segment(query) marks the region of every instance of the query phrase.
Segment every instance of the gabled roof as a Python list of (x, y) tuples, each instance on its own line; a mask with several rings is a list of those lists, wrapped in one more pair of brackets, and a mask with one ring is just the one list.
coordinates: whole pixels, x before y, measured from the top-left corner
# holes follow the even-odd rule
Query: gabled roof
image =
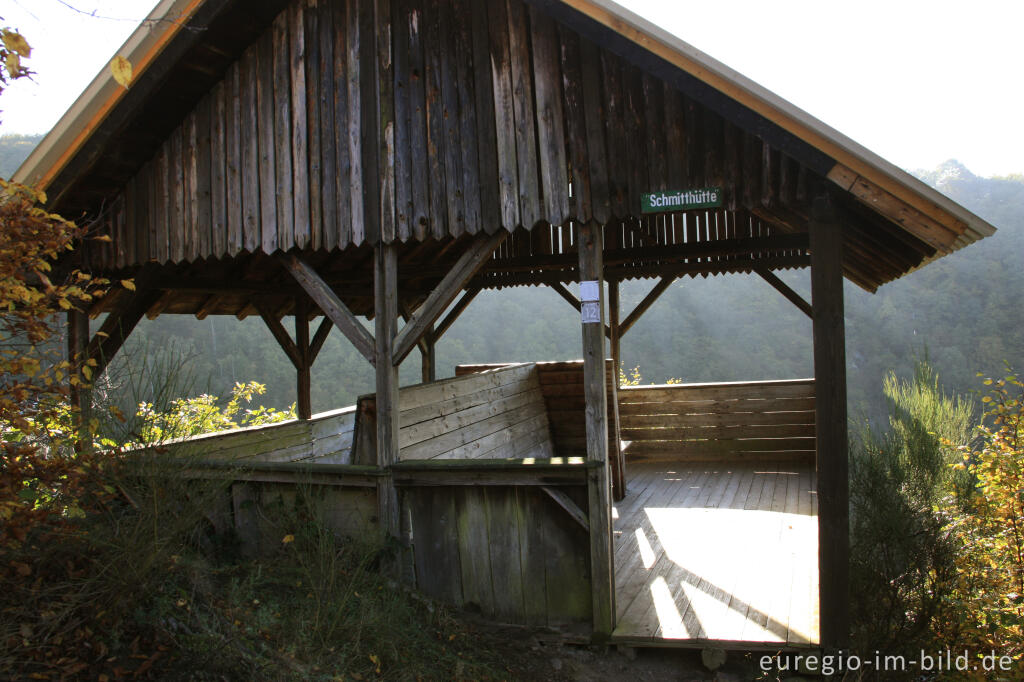
[[(134, 175), (164, 140), (287, 3), (282, 0), (163, 0), (117, 53), (132, 61), (136, 73), (132, 87), (126, 90), (115, 83), (108, 69), (100, 73), (14, 176), (17, 181), (41, 184), (51, 195), (51, 207), (73, 217), (87, 211)], [(956, 203), (800, 109), (648, 21), (607, 0), (530, 0), (530, 3), (568, 27), (668, 83), (725, 119), (751, 132), (845, 192), (857, 204), (932, 250), (934, 259), (994, 233), (994, 227)], [(875, 286), (893, 277), (889, 275), (871, 285)]]

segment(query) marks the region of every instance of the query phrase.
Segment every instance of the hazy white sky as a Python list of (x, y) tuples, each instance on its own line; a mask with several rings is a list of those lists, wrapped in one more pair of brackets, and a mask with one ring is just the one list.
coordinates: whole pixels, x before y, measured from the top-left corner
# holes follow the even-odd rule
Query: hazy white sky
[[(629, 0), (623, 4), (800, 107), (899, 166), (907, 169), (930, 168), (949, 158), (957, 158), (975, 173), (985, 176), (1024, 172), (1024, 43), (1020, 33), (1024, 21), (1024, 0), (866, 0), (854, 3), (831, 0), (708, 0), (694, 1)], [(30, 64), (37, 73), (34, 82), (19, 82), (0, 97), (0, 133), (37, 133), (49, 130), (156, 2), (152, 0), (0, 0), (2, 23), (19, 28), (35, 49)], [(75, 12), (67, 4), (97, 16)]]

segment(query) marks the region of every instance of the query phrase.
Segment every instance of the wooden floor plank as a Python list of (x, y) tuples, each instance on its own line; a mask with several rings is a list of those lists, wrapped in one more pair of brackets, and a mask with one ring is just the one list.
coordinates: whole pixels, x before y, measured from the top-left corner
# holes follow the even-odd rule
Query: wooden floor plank
[(637, 462), (629, 464), (629, 495), (616, 506), (618, 517), (614, 523), (618, 623), (613, 637), (619, 641), (644, 642), (675, 641), (681, 643), (702, 641), (807, 646), (817, 643), (817, 527), (814, 471), (807, 466), (775, 462), (757, 463), (741, 462), (703, 463)]
[[(622, 571), (625, 575), (621, 593), (624, 597), (620, 606), (620, 619), (623, 629), (633, 631), (645, 637), (656, 637), (662, 624), (657, 613), (658, 606), (671, 609), (672, 593), (666, 580), (672, 572), (672, 560), (662, 543), (662, 537), (655, 529), (652, 522), (652, 514), (657, 518), (658, 511), (676, 506), (683, 508), (697, 498), (711, 474), (707, 467), (693, 468), (673, 486), (662, 488), (661, 497), (651, 499), (645, 507), (636, 511), (629, 526), (640, 531), (637, 535), (645, 539), (653, 551), (653, 564), (649, 561), (640, 562), (640, 552), (631, 561), (622, 565)], [(645, 467), (656, 465), (646, 463)], [(666, 536), (665, 541), (672, 539)]]
[[(668, 567), (670, 560), (659, 535), (653, 528), (650, 517), (660, 510), (688, 504), (696, 498), (711, 474), (705, 467), (667, 476), (661, 471), (662, 479), (645, 505), (635, 510), (624, 527), (629, 528), (624, 553), (618, 554), (616, 559), (617, 589), (616, 594), (621, 617), (645, 622), (646, 615), (654, 606), (651, 597), (652, 577), (662, 574)], [(641, 542), (647, 543), (643, 550), (639, 546)]]

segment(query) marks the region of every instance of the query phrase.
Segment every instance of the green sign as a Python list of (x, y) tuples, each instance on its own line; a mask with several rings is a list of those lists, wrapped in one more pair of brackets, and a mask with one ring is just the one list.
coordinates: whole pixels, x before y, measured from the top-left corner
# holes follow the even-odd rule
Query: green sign
[(656, 192), (641, 195), (642, 210), (643, 214), (721, 207), (723, 202), (721, 187), (708, 187), (685, 190)]

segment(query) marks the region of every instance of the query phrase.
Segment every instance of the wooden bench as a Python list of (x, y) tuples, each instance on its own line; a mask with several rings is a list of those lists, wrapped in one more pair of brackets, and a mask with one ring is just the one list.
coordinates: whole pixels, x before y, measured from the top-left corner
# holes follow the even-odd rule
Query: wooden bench
[(623, 387), (619, 391), (621, 435), (628, 459), (683, 461), (719, 460), (729, 458), (758, 461), (779, 460), (815, 462), (815, 396), (813, 379), (797, 380)]
[[(535, 363), (506, 366), (435, 382), (402, 388), (399, 392), (399, 460), (549, 458), (555, 454), (547, 415)], [(353, 463), (372, 463), (375, 451), (375, 396), (369, 395), (359, 398), (357, 405), (357, 432)]]

